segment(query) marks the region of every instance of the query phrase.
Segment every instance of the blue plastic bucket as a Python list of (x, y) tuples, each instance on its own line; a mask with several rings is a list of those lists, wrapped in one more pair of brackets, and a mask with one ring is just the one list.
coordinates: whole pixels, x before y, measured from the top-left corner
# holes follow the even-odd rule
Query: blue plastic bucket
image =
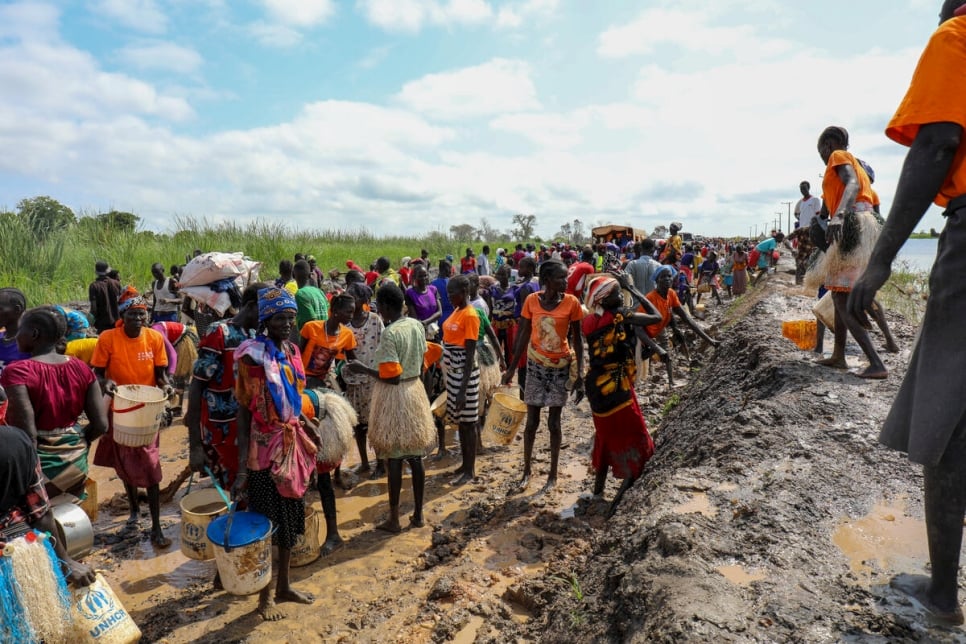
[(224, 589), (231, 594), (240, 595), (248, 595), (259, 591), (269, 584), (271, 577), (271, 543), (272, 525), (268, 517), (254, 512), (240, 511), (233, 513), (231, 528), (226, 542), (225, 533), (229, 515), (220, 516), (207, 525), (206, 535), (214, 547), (215, 560)]

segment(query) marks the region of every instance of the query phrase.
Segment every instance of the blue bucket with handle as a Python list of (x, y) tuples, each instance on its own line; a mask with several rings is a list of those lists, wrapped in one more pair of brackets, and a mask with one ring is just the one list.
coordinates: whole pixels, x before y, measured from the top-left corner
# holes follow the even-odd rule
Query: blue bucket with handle
[(273, 532), (272, 522), (266, 516), (250, 511), (233, 511), (215, 519), (207, 526), (206, 535), (214, 547), (215, 560), (224, 589), (231, 594), (240, 595), (250, 595), (263, 589), (269, 584), (271, 577), (271, 536)]

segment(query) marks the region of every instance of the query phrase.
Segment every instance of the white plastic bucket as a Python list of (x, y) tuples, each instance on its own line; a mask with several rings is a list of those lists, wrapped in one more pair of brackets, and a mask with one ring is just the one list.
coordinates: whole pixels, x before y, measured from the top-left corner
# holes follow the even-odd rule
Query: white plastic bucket
[(433, 415), (440, 419), (445, 418), (447, 397), (447, 393), (444, 391), (432, 401), (430, 408)]
[(153, 442), (159, 429), (167, 399), (162, 390), (156, 387), (141, 385), (122, 385), (117, 388), (113, 403), (113, 439), (118, 444), (132, 447), (147, 446)]
[(226, 550), (225, 535), (229, 515), (220, 516), (210, 522), (206, 531), (207, 536), (214, 546), (215, 560), (224, 589), (233, 595), (248, 595), (258, 592), (267, 586), (271, 579), (271, 543), (272, 525), (268, 518), (258, 513), (247, 511), (235, 511), (233, 515)]
[(487, 415), (482, 437), (491, 442), (502, 445), (509, 445), (513, 440), (520, 425), (527, 413), (527, 405), (521, 400), (505, 393), (495, 393)]
[(317, 560), (320, 556), (321, 551), (320, 534), (320, 513), (312, 506), (305, 506), (305, 533), (299, 536), (291, 551), (290, 566), (299, 567), (307, 565)]
[(208, 488), (192, 492), (184, 497), (180, 503), (182, 521), (181, 525), (180, 550), (188, 558), (205, 561), (213, 559), (215, 555), (214, 549), (206, 534), (207, 526), (211, 521), (227, 512), (227, 508), (218, 491), (212, 488)]

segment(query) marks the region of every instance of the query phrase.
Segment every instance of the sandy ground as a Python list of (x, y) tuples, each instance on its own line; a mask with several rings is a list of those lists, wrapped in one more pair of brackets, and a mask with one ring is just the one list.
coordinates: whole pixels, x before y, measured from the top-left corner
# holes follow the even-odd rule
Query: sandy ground
[[(884, 358), (894, 376), (883, 382), (869, 382), (812, 364), (813, 356), (780, 337), (781, 320), (807, 319), (812, 301), (781, 272), (756, 291), (721, 306), (708, 302), (708, 325), (724, 343), (715, 351), (705, 347), (691, 365), (678, 356), (675, 374), (680, 386), (670, 391), (662, 372), (643, 379), (637, 391), (659, 451), (611, 521), (604, 520), (607, 500), (591, 498), (588, 465), (594, 430), (587, 402), (565, 408), (561, 476), (555, 491), (539, 493), (549, 462), (547, 430), (538, 433), (534, 479), (527, 494), (507, 495), (522, 470), (522, 437), (508, 447), (492, 447), (478, 460), (479, 483), (461, 488), (448, 485), (457, 457), (428, 463), (426, 526), (392, 536), (373, 529), (387, 514), (386, 481), (361, 480), (348, 492), (337, 491), (340, 530), (347, 543), (343, 550), (292, 571), (295, 587), (315, 593), (312, 606), (284, 604), (284, 620), (266, 624), (254, 612), (256, 597), (236, 597), (211, 588), (215, 563), (190, 560), (179, 551), (179, 492), (163, 509), (165, 532), (176, 543), (166, 552), (154, 550), (145, 533), (125, 540), (115, 537), (127, 514), (113, 472), (93, 467), (102, 501), (97, 550), (87, 559), (102, 570), (144, 633), (144, 641), (191, 642), (325, 642), (688, 641), (960, 641), (963, 631), (938, 628), (916, 607), (888, 589), (888, 579), (897, 572), (920, 572), (927, 560), (918, 472), (901, 457), (878, 446), (874, 438), (907, 362), (914, 330), (894, 315), (889, 318), (903, 351)], [(185, 427), (176, 424), (161, 433), (166, 481), (183, 469), (187, 454)], [(403, 519), (412, 509), (409, 478), (403, 477)], [(849, 362), (853, 372), (863, 361), (850, 343)], [(611, 499), (619, 483), (611, 479), (603, 499)], [(319, 510), (318, 494), (312, 491), (306, 500)], [(142, 527), (149, 526), (144, 503)]]

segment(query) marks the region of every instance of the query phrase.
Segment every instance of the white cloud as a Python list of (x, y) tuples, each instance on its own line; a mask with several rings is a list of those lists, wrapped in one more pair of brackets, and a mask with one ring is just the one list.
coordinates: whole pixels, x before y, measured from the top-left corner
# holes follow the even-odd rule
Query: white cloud
[(531, 110), (540, 106), (534, 85), (530, 77), (530, 66), (524, 62), (497, 58), (480, 65), (452, 71), (431, 74), (405, 84), (396, 98), (403, 104), (420, 113), (442, 119), (460, 119)]
[(660, 45), (675, 45), (688, 50), (719, 54), (726, 52), (750, 55), (758, 59), (765, 55), (775, 55), (790, 48), (788, 44), (778, 39), (756, 37), (755, 29), (749, 25), (726, 26), (710, 25), (708, 13), (661, 9), (645, 10), (633, 21), (625, 25), (611, 27), (599, 35), (598, 54), (605, 58), (622, 58), (628, 56), (650, 54)]
[(167, 30), (168, 19), (155, 0), (97, 0), (92, 7), (93, 11), (118, 22), (123, 25), (142, 32), (156, 34), (163, 33)]
[(357, 0), (357, 6), (366, 19), (371, 23), (387, 31), (417, 33), (424, 25), (441, 26), (468, 25), (482, 24), (492, 19), (495, 14), (491, 5), (484, 0)]
[(118, 55), (122, 61), (139, 69), (149, 69), (164, 70), (184, 74), (190, 74), (198, 71), (203, 63), (203, 59), (199, 53), (193, 49), (168, 42), (155, 42), (128, 46), (118, 50)]
[(507, 3), (499, 8), (496, 18), (496, 26), (502, 28), (515, 29), (521, 27), (527, 19), (552, 15), (559, 8), (559, 0), (524, 0), (523, 2)]
[(334, 0), (260, 0), (274, 20), (287, 25), (304, 28), (320, 25), (334, 15), (336, 8)]
[(269, 47), (286, 48), (294, 47), (302, 42), (303, 36), (301, 32), (291, 27), (285, 25), (260, 21), (248, 24), (247, 29), (252, 36), (260, 43)]
[(28, 3), (13, 3), (11, 4), (0, 4), (0, 38), (21, 39), (35, 42), (56, 39), (59, 19), (59, 13), (55, 7), (48, 5)]

